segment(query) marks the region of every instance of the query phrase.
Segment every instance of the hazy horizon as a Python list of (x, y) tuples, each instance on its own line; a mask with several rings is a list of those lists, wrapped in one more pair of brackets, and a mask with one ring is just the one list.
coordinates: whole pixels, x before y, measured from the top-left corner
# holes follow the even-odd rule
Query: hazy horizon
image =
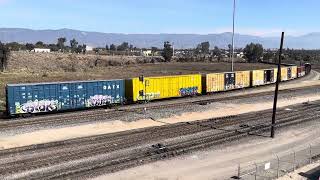
[[(45, 29), (47, 28), (42, 29), (38, 29), (19, 27), (0, 27), (0, 31), (2, 29), (23, 29), (37, 31), (53, 31), (70, 30), (86, 32), (91, 33), (95, 33), (114, 34), (133, 35), (145, 35), (143, 34), (152, 35), (168, 34), (177, 35), (206, 35), (221, 34), (225, 34), (232, 33), (232, 31), (217, 32), (209, 33), (202, 33), (204, 34), (198, 33), (131, 33), (113, 32), (94, 31), (92, 31), (79, 29), (63, 28), (65, 27), (53, 29)], [(280, 31), (278, 35), (258, 35), (246, 33), (235, 32), (235, 34), (249, 36), (253, 36), (269, 38), (278, 38), (281, 36), (281, 32)], [(297, 37), (318, 33), (320, 34), (320, 31), (313, 31), (315, 32), (310, 32), (297, 35), (295, 35), (285, 34), (285, 36)]]

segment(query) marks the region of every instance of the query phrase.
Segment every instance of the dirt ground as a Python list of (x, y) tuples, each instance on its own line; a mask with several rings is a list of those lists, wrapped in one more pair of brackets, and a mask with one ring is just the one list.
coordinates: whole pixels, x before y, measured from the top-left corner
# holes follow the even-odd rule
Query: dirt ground
[[(115, 79), (119, 79), (137, 77), (141, 75), (150, 76), (177, 75), (182, 74), (203, 73), (226, 72), (230, 70), (230, 63), (195, 63), (168, 63), (146, 64), (135, 64), (120, 66), (112, 66), (89, 69), (85, 71), (66, 72), (58, 71), (59, 72), (41, 71), (36, 72), (24, 71), (23, 69), (0, 73), (0, 110), (4, 109), (5, 95), (5, 85), (9, 83), (19, 83), (42, 82), (50, 82), (78, 80), (96, 80)], [(235, 70), (247, 70), (269, 68), (275, 66), (263, 64), (235, 63)]]
[(107, 55), (89, 54), (84, 54), (60, 53), (56, 52), (46, 53), (39, 53), (19, 51), (11, 51), (8, 56), (7, 66), (7, 70), (12, 71), (40, 72), (73, 72), (84, 71), (92, 69), (99, 67), (120, 66), (134, 64), (141, 64), (159, 62), (164, 62), (164, 59), (160, 56), (147, 56), (149, 57), (141, 56), (124, 56), (126, 55), (118, 56)]

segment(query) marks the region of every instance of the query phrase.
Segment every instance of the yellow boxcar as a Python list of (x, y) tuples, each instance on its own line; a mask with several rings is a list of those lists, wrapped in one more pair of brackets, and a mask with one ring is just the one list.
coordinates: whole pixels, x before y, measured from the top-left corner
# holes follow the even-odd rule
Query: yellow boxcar
[(274, 68), (274, 84), (277, 80), (278, 68)]
[(251, 74), (252, 86), (256, 86), (263, 85), (264, 83), (264, 70), (252, 70)]
[(282, 67), (281, 70), (281, 81), (287, 81), (288, 79), (288, 67)]
[(297, 78), (297, 66), (291, 66), (291, 78), (293, 79)]
[(202, 93), (202, 89), (201, 74), (196, 74), (194, 75), (184, 75), (170, 76), (148, 77), (134, 78), (126, 80), (126, 96), (129, 101), (135, 101), (133, 102), (144, 100), (152, 100), (179, 97), (194, 95)]
[(206, 74), (205, 79), (205, 89), (207, 93), (214, 92), (224, 91), (225, 89), (225, 80), (224, 73), (214, 73), (210, 74)]
[(250, 71), (239, 71), (235, 72), (235, 78), (236, 76), (235, 84), (235, 88), (242, 88), (249, 87), (250, 85)]

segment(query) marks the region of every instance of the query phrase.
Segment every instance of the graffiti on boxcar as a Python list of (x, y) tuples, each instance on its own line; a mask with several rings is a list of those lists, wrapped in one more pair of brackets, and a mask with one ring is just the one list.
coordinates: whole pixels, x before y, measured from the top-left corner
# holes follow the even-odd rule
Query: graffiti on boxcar
[(264, 84), (264, 80), (256, 80), (252, 82), (254, 83), (252, 84), (257, 85), (263, 85)]
[(235, 85), (233, 84), (229, 84), (225, 86), (225, 88), (226, 90), (235, 89)]
[(235, 88), (244, 88), (246, 86), (244, 85), (245, 84), (239, 83), (235, 85)]
[(157, 92), (153, 93), (148, 93), (145, 95), (149, 98), (147, 99), (155, 99), (160, 98), (160, 92)]
[(196, 95), (198, 92), (198, 87), (190, 87), (188, 88), (181, 88), (179, 91), (179, 92), (181, 96), (185, 96)]
[(147, 93), (145, 95), (143, 94), (144, 95), (139, 95), (138, 100), (149, 100), (156, 99), (160, 98), (161, 95), (160, 92), (151, 92)]
[(32, 113), (45, 112), (49, 112), (57, 110), (59, 105), (58, 102), (58, 100), (37, 100), (33, 101), (30, 101), (21, 105), (18, 103), (16, 103), (16, 112), (21, 113)]
[(94, 95), (96, 96), (91, 96), (87, 101), (87, 107), (103, 106), (108, 105), (114, 102), (113, 98), (114, 99), (112, 96), (106, 95)]

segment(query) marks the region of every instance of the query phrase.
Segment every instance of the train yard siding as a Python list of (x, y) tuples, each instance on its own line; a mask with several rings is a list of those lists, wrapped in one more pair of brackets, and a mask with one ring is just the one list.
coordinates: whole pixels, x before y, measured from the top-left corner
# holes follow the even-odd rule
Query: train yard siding
[[(123, 80), (85, 81), (46, 83), (22, 84), (10, 84), (6, 86), (7, 102), (7, 114), (10, 116), (30, 114), (56, 112), (70, 110), (86, 109), (98, 106), (110, 106), (115, 104), (119, 104), (153, 100), (201, 95), (204, 90), (207, 93), (222, 91), (226, 91), (248, 87), (270, 84), (275, 82), (273, 75), (274, 69), (265, 69), (261, 70), (245, 71), (226, 72), (218, 74), (208, 75), (195, 74), (189, 75), (161, 76), (155, 77), (142, 77)], [(281, 80), (285, 81), (297, 78), (297, 66), (281, 67)]]
[[(74, 138), (116, 132), (148, 127), (157, 126), (182, 122), (191, 121), (216, 117), (221, 117), (231, 115), (235, 115), (244, 113), (269, 109), (272, 107), (272, 98), (264, 97), (259, 97), (261, 100), (251, 100), (254, 102), (243, 101), (239, 100), (239, 102), (230, 101), (226, 102), (218, 102), (205, 106), (200, 106), (201, 110), (197, 112), (192, 111), (174, 115), (168, 118), (158, 118), (154, 119), (150, 114), (147, 114), (141, 119), (129, 122), (121, 121), (122, 119), (106, 122), (102, 122), (84, 125), (70, 127), (46, 129), (22, 134), (10, 135), (2, 134), (0, 138), (0, 148), (4, 149), (29, 145)], [(280, 107), (309, 101), (320, 100), (320, 93), (313, 93), (315, 94), (301, 95), (297, 95), (290, 97), (280, 98), (278, 106)], [(172, 109), (170, 110), (174, 111), (176, 110)]]

